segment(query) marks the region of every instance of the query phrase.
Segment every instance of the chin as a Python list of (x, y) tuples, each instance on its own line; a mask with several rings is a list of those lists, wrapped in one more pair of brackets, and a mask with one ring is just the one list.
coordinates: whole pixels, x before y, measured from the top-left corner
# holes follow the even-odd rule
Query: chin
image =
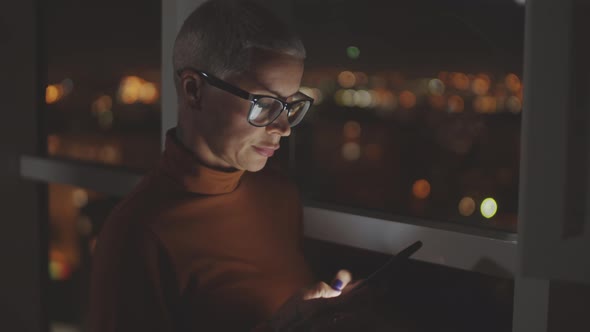
[(247, 171), (252, 172), (257, 172), (263, 169), (267, 162), (268, 158), (263, 158), (263, 160), (250, 161), (245, 168)]

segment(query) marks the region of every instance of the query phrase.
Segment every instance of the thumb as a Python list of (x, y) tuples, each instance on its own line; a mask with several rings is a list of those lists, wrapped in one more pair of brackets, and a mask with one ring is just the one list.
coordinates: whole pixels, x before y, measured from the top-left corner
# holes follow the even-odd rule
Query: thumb
[(351, 282), (352, 278), (352, 274), (348, 270), (342, 269), (337, 272), (330, 286), (336, 290), (340, 291), (343, 289)]

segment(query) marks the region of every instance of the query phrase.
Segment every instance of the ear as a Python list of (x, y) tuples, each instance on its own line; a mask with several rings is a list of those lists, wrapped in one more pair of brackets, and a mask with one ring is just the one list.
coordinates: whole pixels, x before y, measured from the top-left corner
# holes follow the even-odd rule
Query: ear
[(190, 109), (201, 110), (201, 99), (203, 83), (203, 79), (196, 73), (187, 71), (188, 72), (183, 73), (181, 77), (182, 94)]

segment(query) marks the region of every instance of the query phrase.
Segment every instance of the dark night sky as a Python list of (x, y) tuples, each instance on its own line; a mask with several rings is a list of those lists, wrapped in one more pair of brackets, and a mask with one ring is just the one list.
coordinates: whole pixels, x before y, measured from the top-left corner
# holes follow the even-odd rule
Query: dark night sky
[[(499, 68), (508, 71), (521, 72), (524, 24), (524, 8), (511, 0), (426, 0), (412, 1), (368, 0), (362, 1), (340, 0), (293, 0), (291, 6), (296, 27), (306, 44), (308, 51), (308, 64), (315, 66), (327, 64), (345, 66), (350, 63), (343, 51), (347, 46), (354, 45), (360, 47), (363, 56), (355, 63), (365, 69), (381, 69), (394, 66), (427, 72), (433, 70), (487, 70)], [(161, 5), (159, 0), (91, 1), (60, 0), (51, 2), (46, 11), (47, 54), (50, 67), (74, 71), (98, 71), (108, 67), (113, 73), (136, 68), (160, 68)]]
[(161, 19), (161, 5), (159, 0), (132, 0), (118, 1), (112, 0), (88, 1), (60, 0), (51, 2), (47, 6), (45, 18), (47, 52), (49, 64), (65, 68), (77, 67), (77, 65), (88, 70), (105, 70), (105, 66), (114, 72), (130, 66), (145, 67), (160, 67)]
[[(359, 2), (336, 0), (318, 2), (309, 0), (295, 1), (294, 11), (297, 21), (297, 28), (303, 36), (310, 51), (309, 58), (310, 62), (327, 63), (346, 63), (341, 50), (351, 44), (359, 46), (363, 55), (362, 61), (375, 67), (385, 67), (389, 65), (439, 70), (445, 67), (449, 70), (486, 70), (492, 67), (521, 72), (524, 29), (524, 7), (518, 5), (512, 0), (493, 1), (489, 0), (445, 0), (394, 1), (370, 0)], [(316, 35), (316, 31), (327, 31), (323, 36)]]

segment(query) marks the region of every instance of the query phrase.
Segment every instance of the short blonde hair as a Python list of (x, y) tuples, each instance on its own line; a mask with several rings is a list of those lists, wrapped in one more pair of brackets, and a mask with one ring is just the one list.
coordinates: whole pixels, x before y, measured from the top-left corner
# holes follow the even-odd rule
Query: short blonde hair
[[(184, 22), (176, 38), (173, 51), (173, 65), (175, 73), (187, 67), (197, 68), (208, 72), (218, 77), (223, 78), (233, 74), (239, 74), (249, 69), (251, 53), (253, 48), (264, 49), (289, 54), (298, 58), (305, 59), (306, 52), (302, 42), (273, 11), (252, 0), (210, 0), (199, 6)], [(175, 76), (176, 89), (179, 90), (179, 79)]]

